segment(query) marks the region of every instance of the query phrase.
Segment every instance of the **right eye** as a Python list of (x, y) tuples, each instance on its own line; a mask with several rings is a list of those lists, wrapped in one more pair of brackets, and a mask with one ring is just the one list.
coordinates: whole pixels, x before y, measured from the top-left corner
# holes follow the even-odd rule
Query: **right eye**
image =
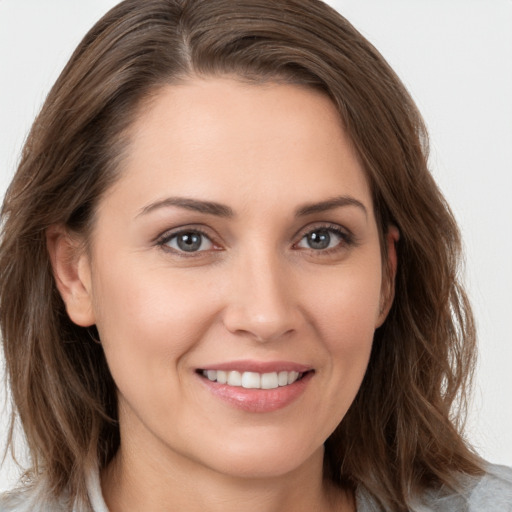
[(207, 235), (197, 230), (185, 230), (177, 233), (171, 234), (162, 239), (159, 243), (160, 246), (169, 248), (177, 252), (194, 253), (210, 250), (213, 248), (213, 243)]

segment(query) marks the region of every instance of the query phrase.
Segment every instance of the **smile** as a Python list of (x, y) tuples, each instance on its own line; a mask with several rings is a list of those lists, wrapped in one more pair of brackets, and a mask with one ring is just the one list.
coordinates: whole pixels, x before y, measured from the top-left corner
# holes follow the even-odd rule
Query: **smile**
[(254, 413), (266, 413), (285, 408), (297, 400), (309, 386), (315, 374), (315, 370), (307, 366), (291, 363), (271, 363), (237, 362), (236, 364), (228, 363), (216, 368), (214, 366), (207, 369), (197, 369), (196, 373), (203, 385), (211, 394), (230, 406), (243, 411)]
[(260, 373), (247, 371), (243, 372), (235, 371), (211, 370), (204, 370), (200, 373), (210, 381), (237, 387), (241, 387), (247, 389), (273, 389), (290, 385), (302, 378), (304, 374), (296, 371), (285, 371), (264, 373)]

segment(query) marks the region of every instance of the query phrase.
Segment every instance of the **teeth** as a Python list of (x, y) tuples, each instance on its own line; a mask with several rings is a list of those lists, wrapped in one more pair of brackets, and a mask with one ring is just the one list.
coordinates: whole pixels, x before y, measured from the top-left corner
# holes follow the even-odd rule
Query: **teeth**
[(249, 389), (256, 389), (261, 388), (261, 378), (260, 374), (253, 372), (244, 372), (242, 375), (242, 387)]
[(292, 371), (288, 373), (288, 376), (287, 383), (290, 384), (294, 382), (298, 379), (299, 375), (299, 373), (295, 371)]
[(228, 372), (227, 384), (231, 386), (238, 386), (238, 387), (242, 386), (242, 375), (240, 372), (234, 371), (230, 371), (232, 372)]
[(274, 372), (275, 373), (268, 373), (262, 374), (261, 379), (261, 388), (264, 389), (273, 389), (278, 387), (278, 374)]
[(303, 375), (295, 371), (286, 371), (266, 373), (262, 374), (255, 372), (247, 372), (212, 370), (203, 370), (202, 375), (212, 381), (237, 387), (242, 387), (248, 389), (273, 389), (291, 384), (298, 380)]
[(228, 376), (226, 371), (217, 371), (216, 380), (218, 382), (224, 384), (226, 384), (228, 380)]

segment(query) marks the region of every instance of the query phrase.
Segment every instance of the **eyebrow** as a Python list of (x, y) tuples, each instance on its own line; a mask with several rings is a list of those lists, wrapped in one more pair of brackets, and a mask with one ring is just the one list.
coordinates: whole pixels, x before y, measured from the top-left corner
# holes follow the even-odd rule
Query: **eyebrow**
[[(177, 207), (210, 215), (227, 218), (231, 218), (235, 216), (233, 210), (229, 207), (220, 203), (209, 201), (198, 200), (190, 198), (176, 197), (171, 197), (152, 203), (142, 208), (137, 217), (148, 214), (160, 208)], [(295, 210), (295, 217), (302, 217), (335, 209), (341, 207), (354, 206), (362, 210), (367, 217), (368, 211), (362, 202), (350, 196), (339, 196), (324, 201), (304, 204)]]
[(315, 203), (306, 204), (298, 208), (295, 214), (297, 217), (301, 217), (324, 212), (341, 207), (354, 206), (362, 210), (367, 218), (368, 217), (368, 213), (367, 209), (362, 202), (350, 196), (339, 196), (327, 200)]
[(233, 210), (229, 207), (216, 202), (197, 200), (189, 198), (174, 197), (170, 197), (159, 201), (157, 201), (144, 207), (137, 216), (145, 215), (161, 208), (172, 207), (178, 207), (197, 212), (216, 216), (230, 218), (234, 216)]

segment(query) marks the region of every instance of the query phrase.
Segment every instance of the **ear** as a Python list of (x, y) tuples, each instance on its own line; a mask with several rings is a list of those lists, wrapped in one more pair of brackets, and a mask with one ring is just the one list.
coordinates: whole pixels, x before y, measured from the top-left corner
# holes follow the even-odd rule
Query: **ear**
[(56, 285), (65, 304), (68, 315), (73, 322), (80, 326), (87, 327), (95, 324), (91, 290), (91, 271), (89, 257), (78, 237), (71, 235), (65, 227), (60, 225), (55, 225), (47, 229), (46, 234), (47, 247), (51, 262)]
[(377, 321), (376, 328), (380, 327), (384, 322), (391, 308), (395, 293), (395, 280), (397, 268), (397, 254), (396, 245), (400, 237), (399, 229), (394, 225), (390, 225), (385, 236), (385, 240), (387, 252), (387, 257), (386, 268), (383, 274), (383, 280), (381, 290), (381, 298), (379, 315)]

